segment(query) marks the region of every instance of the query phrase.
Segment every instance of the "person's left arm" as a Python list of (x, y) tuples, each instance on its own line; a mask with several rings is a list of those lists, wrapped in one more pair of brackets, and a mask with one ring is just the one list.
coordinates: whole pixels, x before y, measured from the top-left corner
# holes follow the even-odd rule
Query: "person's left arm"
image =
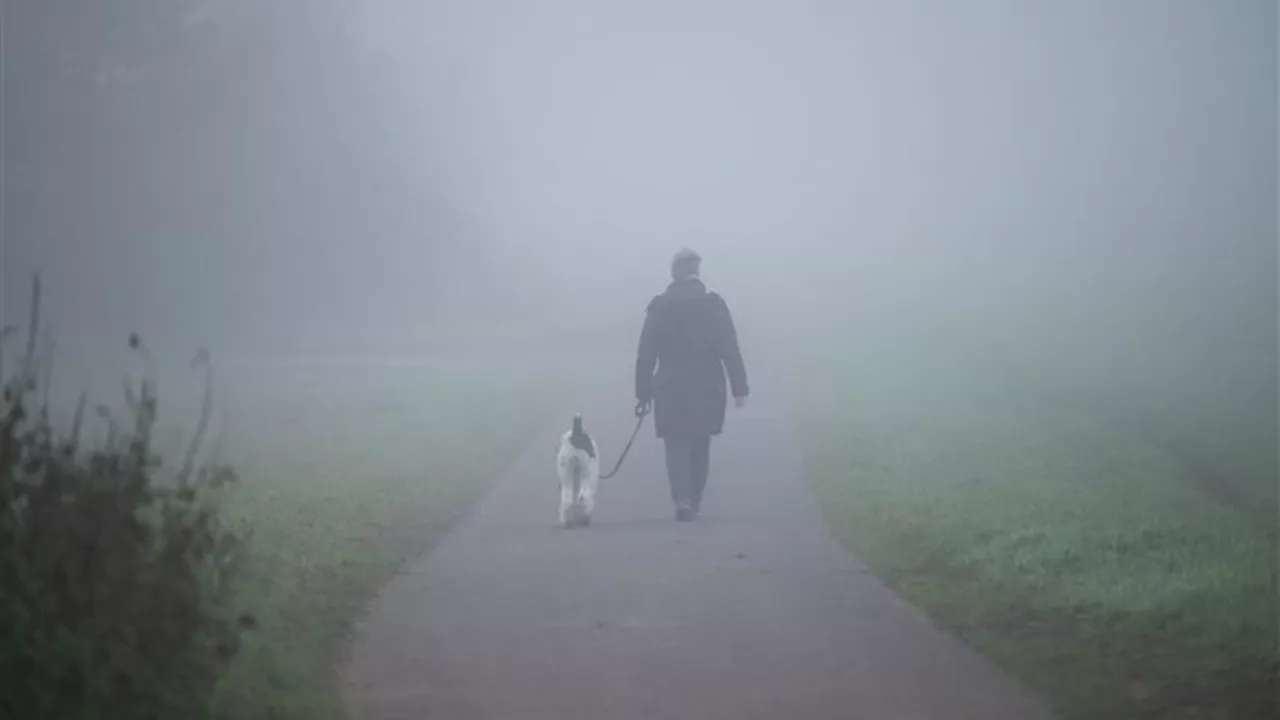
[(657, 303), (656, 297), (646, 309), (646, 314), (638, 345), (635, 373), (635, 393), (638, 403), (642, 406), (647, 406), (652, 400), (652, 389), (653, 377), (657, 362), (656, 319), (655, 307)]

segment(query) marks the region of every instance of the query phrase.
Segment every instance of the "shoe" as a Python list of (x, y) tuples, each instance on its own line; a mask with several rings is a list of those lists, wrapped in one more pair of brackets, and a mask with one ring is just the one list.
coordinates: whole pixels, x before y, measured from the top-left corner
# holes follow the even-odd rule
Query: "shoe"
[(676, 520), (679, 522), (689, 522), (695, 519), (696, 515), (696, 511), (691, 503), (683, 502), (678, 505), (676, 512)]

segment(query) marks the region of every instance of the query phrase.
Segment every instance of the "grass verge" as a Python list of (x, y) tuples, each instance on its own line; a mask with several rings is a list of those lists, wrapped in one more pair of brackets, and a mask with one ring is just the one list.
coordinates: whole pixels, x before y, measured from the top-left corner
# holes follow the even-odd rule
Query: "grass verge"
[(334, 676), (334, 661), (351, 623), (373, 591), (403, 563), (419, 555), (486, 492), (503, 469), (527, 444), (561, 400), (560, 388), (545, 386), (546, 373), (470, 364), (437, 367), (396, 367), (367, 370), (292, 367), (256, 373), (235, 383), (229, 456), (245, 481), (231, 500), (230, 511), (254, 527), (252, 558), (242, 600), (259, 618), (260, 628), (250, 635), (223, 687), (219, 703), (234, 717), (321, 720), (345, 716)]
[[(1089, 403), (1059, 404), (1033, 393), (1028, 384), (986, 383), (910, 360), (865, 358), (845, 363), (826, 362), (797, 371), (795, 411), (808, 469), (832, 528), (886, 582), (938, 621), (1052, 699), (1066, 716), (1094, 720), (1149, 718), (1234, 720), (1276, 717), (1278, 601), (1274, 586), (1275, 528), (1257, 508), (1275, 503), (1275, 432), (1245, 433), (1249, 448), (1208, 463), (1226, 472), (1252, 466), (1251, 476), (1231, 479), (1252, 501), (1243, 506), (1206, 495), (1202, 463), (1187, 462), (1185, 447), (1137, 422), (1112, 422), (1127, 398), (1110, 392), (1108, 410), (1094, 413)], [(1175, 426), (1205, 430), (1196, 438), (1212, 448), (1240, 448), (1240, 437), (1213, 437), (1195, 414), (1172, 418)], [(1231, 415), (1234, 408), (1201, 404), (1186, 405), (1187, 413)]]

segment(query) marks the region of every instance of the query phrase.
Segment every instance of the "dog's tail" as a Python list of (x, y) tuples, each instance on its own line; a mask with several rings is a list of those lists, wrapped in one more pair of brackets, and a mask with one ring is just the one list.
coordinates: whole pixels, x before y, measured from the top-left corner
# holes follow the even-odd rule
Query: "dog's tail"
[(595, 450), (592, 441), (583, 428), (582, 418), (580, 414), (575, 414), (573, 421), (569, 439), (570, 444), (575, 448), (587, 454), (588, 457), (595, 458)]

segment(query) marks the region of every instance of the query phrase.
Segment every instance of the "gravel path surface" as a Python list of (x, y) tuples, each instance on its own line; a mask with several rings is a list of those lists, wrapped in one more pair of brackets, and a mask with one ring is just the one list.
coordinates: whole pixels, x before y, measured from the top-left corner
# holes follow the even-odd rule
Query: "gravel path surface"
[[(753, 377), (757, 392), (746, 409), (730, 412), (726, 433), (713, 443), (712, 473), (701, 519), (691, 524), (675, 524), (667, 494), (659, 444), (647, 423), (621, 474), (602, 484), (595, 522), (589, 530), (564, 531), (556, 527), (557, 485), (553, 467), (554, 442), (561, 428), (550, 428), (513, 466), (472, 517), (430, 553), (384, 587), (357, 628), (342, 675), (344, 692), (353, 720), (429, 720), (666, 718), (697, 719), (1035, 720), (1051, 717), (1044, 704), (888, 590), (847, 553), (821, 525), (819, 510), (803, 479), (781, 400)], [(583, 390), (583, 416), (610, 467), (630, 431), (625, 374)]]

